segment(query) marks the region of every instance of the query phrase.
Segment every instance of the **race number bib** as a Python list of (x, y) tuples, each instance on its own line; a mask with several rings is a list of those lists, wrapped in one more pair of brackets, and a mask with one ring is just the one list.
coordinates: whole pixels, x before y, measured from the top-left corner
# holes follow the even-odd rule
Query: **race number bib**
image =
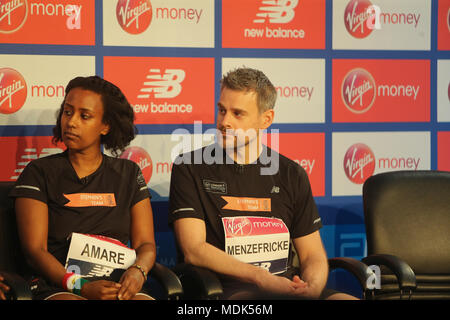
[(134, 250), (124, 245), (118, 240), (102, 236), (94, 235), (89, 235), (77, 233), (72, 233), (70, 245), (65, 266), (66, 270), (86, 277), (95, 276), (109, 276), (114, 269), (126, 269), (134, 263), (136, 259), (136, 254)]
[(241, 216), (237, 217), (222, 217), (225, 235), (225, 252), (231, 255), (241, 261), (262, 267), (274, 274), (285, 272), (287, 268), (289, 252), (290, 236), (288, 229), (281, 219), (274, 218), (246, 216)]

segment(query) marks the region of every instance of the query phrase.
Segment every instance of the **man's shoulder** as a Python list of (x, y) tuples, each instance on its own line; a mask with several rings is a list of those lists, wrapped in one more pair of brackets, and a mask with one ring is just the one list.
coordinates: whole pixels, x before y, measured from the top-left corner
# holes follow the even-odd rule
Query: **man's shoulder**
[(271, 161), (278, 161), (279, 174), (284, 175), (293, 175), (291, 174), (300, 175), (306, 175), (306, 172), (302, 166), (295, 160), (293, 160), (282, 154), (266, 146), (267, 150), (267, 156), (270, 160)]

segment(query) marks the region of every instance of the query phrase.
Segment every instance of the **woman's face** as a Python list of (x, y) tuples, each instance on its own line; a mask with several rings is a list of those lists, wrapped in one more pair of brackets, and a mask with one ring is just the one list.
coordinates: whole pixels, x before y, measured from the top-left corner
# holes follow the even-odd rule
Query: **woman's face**
[(101, 95), (89, 90), (78, 88), (73, 88), (67, 95), (64, 102), (61, 118), (61, 134), (62, 140), (68, 149), (76, 151), (86, 151), (90, 149), (100, 149), (101, 135), (106, 135), (110, 127), (102, 122), (104, 110)]

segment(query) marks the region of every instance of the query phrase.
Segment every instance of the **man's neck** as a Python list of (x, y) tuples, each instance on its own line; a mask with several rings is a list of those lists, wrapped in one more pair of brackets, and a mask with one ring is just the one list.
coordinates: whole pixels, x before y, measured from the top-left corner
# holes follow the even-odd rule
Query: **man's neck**
[(226, 154), (238, 164), (246, 164), (255, 163), (261, 154), (263, 147), (260, 139), (258, 137), (241, 147), (235, 148), (226, 148), (225, 150)]

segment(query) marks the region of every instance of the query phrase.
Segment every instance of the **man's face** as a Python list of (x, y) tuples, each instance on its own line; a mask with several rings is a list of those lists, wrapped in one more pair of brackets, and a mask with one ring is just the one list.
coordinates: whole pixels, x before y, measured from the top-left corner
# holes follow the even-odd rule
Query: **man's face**
[(234, 90), (224, 87), (221, 92), (220, 98), (218, 104), (217, 129), (222, 133), (223, 141), (223, 145), (227, 148), (238, 148), (247, 144), (251, 141), (259, 136), (259, 130), (268, 128), (272, 122), (273, 118), (273, 110), (269, 110), (262, 113), (259, 112), (257, 102), (257, 94), (253, 91), (240, 91)]

